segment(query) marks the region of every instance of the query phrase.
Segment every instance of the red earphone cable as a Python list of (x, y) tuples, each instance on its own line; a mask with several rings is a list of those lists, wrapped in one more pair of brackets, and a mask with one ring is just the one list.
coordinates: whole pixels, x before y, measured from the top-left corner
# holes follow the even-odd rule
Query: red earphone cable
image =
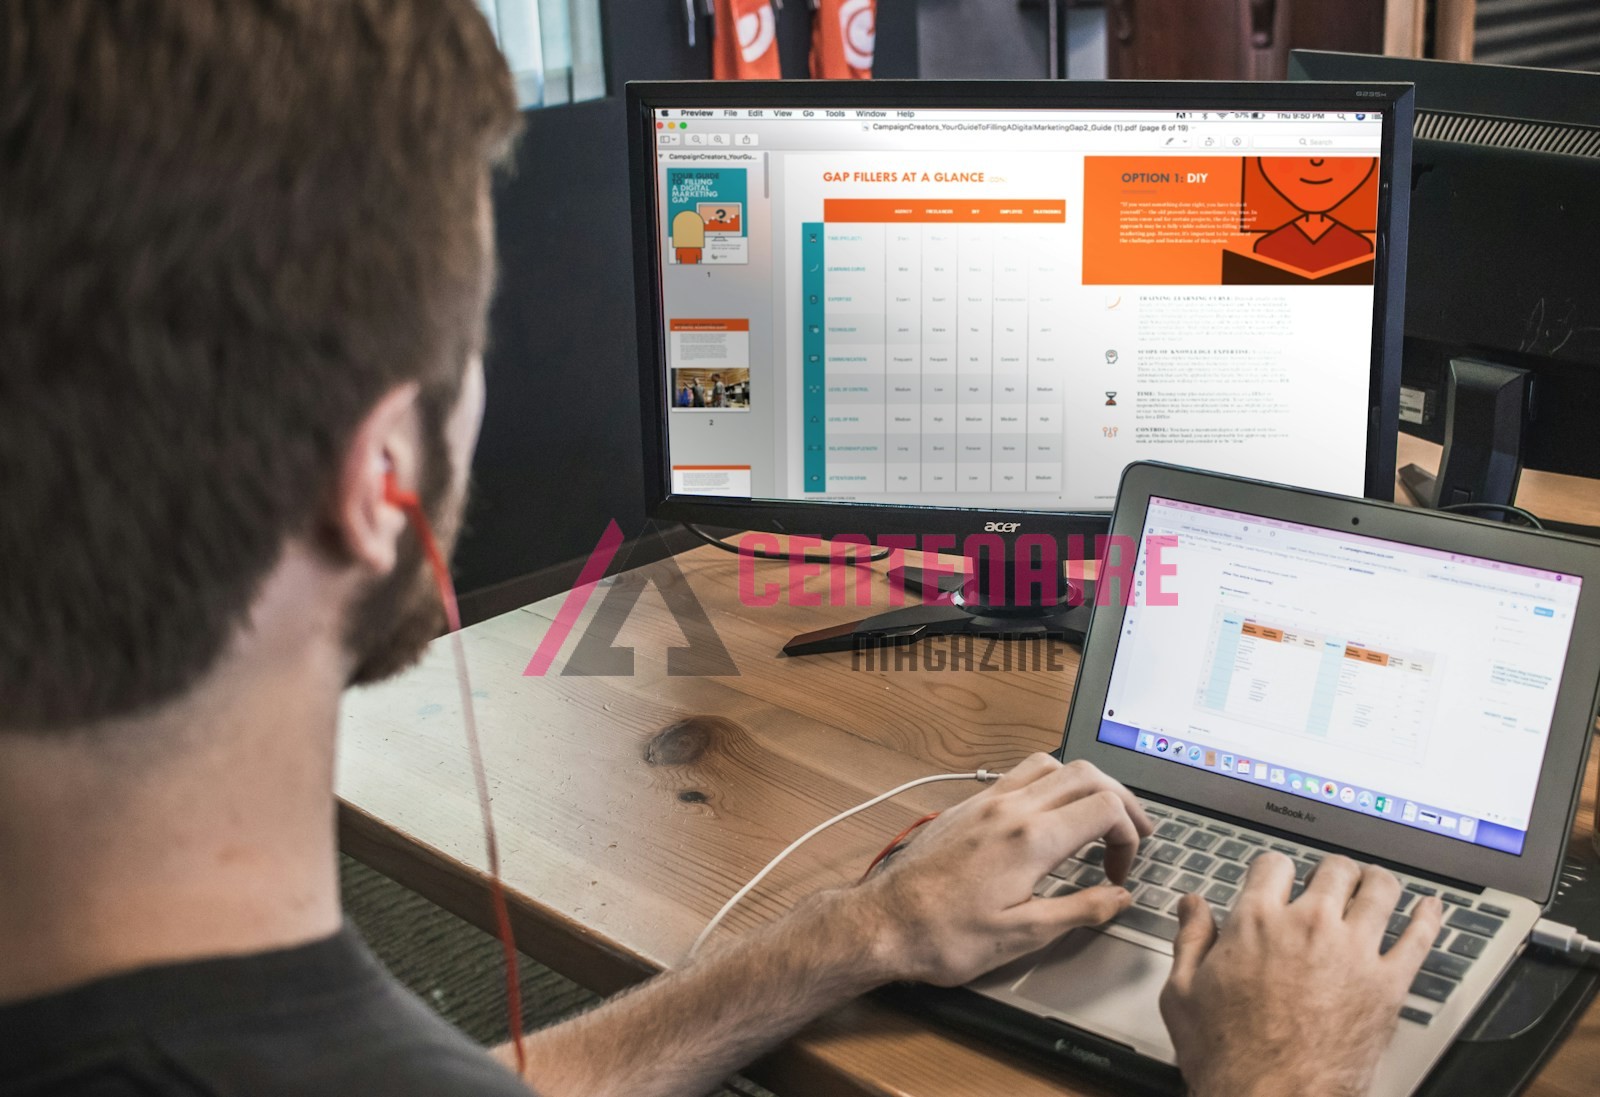
[(385, 486), (386, 500), (404, 511), (420, 541), (431, 568), (444, 607), (457, 670), (465, 729), (484, 829), (491, 898), (504, 958), (508, 1025), (519, 1075), (524, 1075), (526, 1066), (519, 967), (506, 892), (501, 876), (499, 852), (486, 773), (472, 699), (472, 689), (460, 631), (461, 626), (458, 605), (447, 562), (440, 549), (417, 494), (399, 489), (392, 472), (388, 473)]
[(858, 882), (865, 881), (878, 866), (900, 847), (903, 842), (916, 830), (922, 826), (931, 822), (939, 816), (940, 812), (932, 812), (920, 818), (908, 826), (884, 847), (872, 860)]

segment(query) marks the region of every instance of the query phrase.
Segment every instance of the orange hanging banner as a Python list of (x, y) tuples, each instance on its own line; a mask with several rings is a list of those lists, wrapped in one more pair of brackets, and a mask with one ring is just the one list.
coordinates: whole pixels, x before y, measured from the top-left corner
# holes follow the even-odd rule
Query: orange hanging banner
[(781, 74), (776, 37), (776, 16), (770, 0), (717, 0), (713, 39), (713, 72), (716, 79), (779, 79)]
[(813, 27), (810, 67), (811, 77), (825, 79), (869, 79), (872, 75), (875, 41), (876, 0), (820, 0), (813, 15)]

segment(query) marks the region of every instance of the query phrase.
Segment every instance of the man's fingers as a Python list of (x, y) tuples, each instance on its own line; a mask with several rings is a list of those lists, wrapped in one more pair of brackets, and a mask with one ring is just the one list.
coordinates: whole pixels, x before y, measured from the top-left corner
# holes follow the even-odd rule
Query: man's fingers
[(1413, 978), (1432, 947), (1442, 921), (1442, 904), (1438, 898), (1430, 896), (1419, 899), (1414, 907), (1409, 925), (1384, 957), (1385, 962), (1397, 967), (1407, 984)]
[(991, 787), (996, 793), (1016, 791), (1051, 773), (1059, 771), (1063, 765), (1047, 753), (1034, 753), (1026, 758), (996, 780)]
[(1401, 889), (1398, 879), (1391, 873), (1377, 866), (1368, 864), (1361, 867), (1358, 887), (1345, 915), (1346, 921), (1362, 924), (1370, 928), (1382, 929), (1393, 911)]
[(1141, 836), (1121, 797), (1109, 790), (1101, 790), (1047, 813), (1045, 817), (1052, 820), (1060, 827), (1063, 838), (1068, 844), (1064, 857), (1093, 839), (1103, 838), (1106, 850), (1103, 868), (1109, 880), (1119, 885), (1125, 882), (1139, 846)]
[(1084, 889), (1071, 895), (1031, 900), (1017, 909), (1040, 947), (1073, 928), (1101, 925), (1131, 905), (1132, 895), (1120, 886), (1106, 884)]
[(1271, 850), (1254, 858), (1235, 907), (1263, 904), (1281, 906), (1287, 904), (1294, 877), (1294, 863), (1285, 855)]
[(1109, 791), (1121, 799), (1128, 814), (1141, 835), (1150, 835), (1155, 827), (1140, 803), (1127, 788), (1086, 761), (1076, 760), (1031, 783), (1023, 794), (1030, 803), (1041, 810), (1055, 809), (1098, 791)]
[(1121, 799), (1111, 791), (1102, 790), (1053, 810), (1031, 814), (1017, 834), (1029, 838), (1024, 853), (1042, 875), (1093, 840), (1104, 838), (1106, 846), (1104, 870), (1113, 883), (1121, 884), (1125, 880), (1141, 839)]
[(1302, 901), (1323, 903), (1343, 915), (1361, 877), (1361, 869), (1352, 859), (1339, 855), (1327, 857), (1316, 865), (1307, 882)]
[(1217, 928), (1208, 903), (1197, 894), (1186, 894), (1179, 903), (1178, 912), (1180, 926), (1174, 942), (1173, 968), (1168, 981), (1180, 992), (1187, 990), (1195, 973), (1215, 942), (1217, 935)]

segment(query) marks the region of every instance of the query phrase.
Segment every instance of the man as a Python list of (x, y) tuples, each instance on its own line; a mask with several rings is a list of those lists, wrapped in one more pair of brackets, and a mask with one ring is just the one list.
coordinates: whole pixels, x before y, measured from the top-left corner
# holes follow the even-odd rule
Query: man
[[(479, 357), (490, 278), (488, 171), (516, 120), (511, 81), (472, 0), (10, 0), (0, 11), (0, 774), (0, 1091), (42, 1095), (495, 1095), (694, 1095), (829, 1008), (890, 979), (956, 984), (1123, 908), (1129, 893), (1113, 883), (1064, 898), (1032, 899), (1032, 885), (1076, 847), (1104, 836), (1108, 876), (1119, 882), (1149, 821), (1128, 792), (1092, 769), (1035, 756), (939, 819), (869, 882), (816, 895), (785, 918), (528, 1042), (527, 1080), (516, 1079), (397, 988), (340, 922), (331, 770), (340, 692), (399, 670), (441, 626), (415, 535), (385, 482), (416, 492), (447, 545), (457, 526), (484, 393)], [(1256, 863), (1237, 911), (1219, 936), (1202, 901), (1188, 901), (1165, 1011), (1196, 1094), (1360, 1093), (1439, 919), (1427, 904), (1387, 956), (1377, 946), (1398, 885), (1387, 873), (1330, 857), (1292, 904), (1288, 861), (1271, 854)]]

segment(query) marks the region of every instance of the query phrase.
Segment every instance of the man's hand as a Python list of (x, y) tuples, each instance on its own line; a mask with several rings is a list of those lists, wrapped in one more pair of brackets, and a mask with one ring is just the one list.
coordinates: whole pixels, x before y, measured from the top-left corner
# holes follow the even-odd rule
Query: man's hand
[[(1102, 923), (1124, 909), (1132, 899), (1122, 885), (1141, 839), (1154, 827), (1135, 798), (1121, 785), (1082, 760), (1064, 766), (1048, 755), (1036, 753), (984, 790), (944, 813), (852, 896), (878, 931), (884, 964), (896, 977), (952, 986), (962, 984), (1004, 963), (1042, 947), (1072, 928)], [(1033, 891), (1041, 877), (1088, 843), (1104, 837), (1106, 844), (1105, 870), (1111, 883), (1057, 898), (1034, 898)]]
[(1300, 1097), (1353, 1097), (1368, 1092), (1378, 1058), (1392, 1037), (1406, 991), (1436, 937), (1443, 911), (1437, 898), (1420, 899), (1407, 929), (1387, 953), (1380, 956), (1380, 942), (1401, 890), (1398, 880), (1386, 870), (1335, 856), (1320, 862), (1299, 898), (1289, 902), (1294, 873), (1291, 861), (1279, 853), (1267, 853), (1254, 861), (1246, 884), (1220, 935), (1206, 903), (1194, 894), (1183, 898), (1172, 974), (1161, 998), (1161, 1011), (1173, 1038), (1179, 1065), (1195, 1097), (1240, 1097), (1292, 1093)]
[(1032, 888), (1050, 870), (1093, 839), (1107, 840), (1106, 872), (1118, 884), (1124, 879), (1141, 837), (1151, 832), (1151, 823), (1128, 791), (1084, 762), (1064, 767), (1042, 753), (1029, 758), (988, 788), (943, 814), (865, 884), (821, 892), (801, 902), (786, 918), (732, 940), (723, 938), (681, 970), (659, 977), (573, 1020), (541, 1031), (527, 1040), (527, 1076), (534, 1089), (551, 1097), (678, 1097), (705, 1092), (720, 1078), (773, 1047), (819, 1014), (886, 982), (906, 978), (955, 985), (1048, 943), (1070, 928), (1106, 920), (1129, 903), (1128, 892), (1112, 884), (1067, 897), (1035, 900)]

